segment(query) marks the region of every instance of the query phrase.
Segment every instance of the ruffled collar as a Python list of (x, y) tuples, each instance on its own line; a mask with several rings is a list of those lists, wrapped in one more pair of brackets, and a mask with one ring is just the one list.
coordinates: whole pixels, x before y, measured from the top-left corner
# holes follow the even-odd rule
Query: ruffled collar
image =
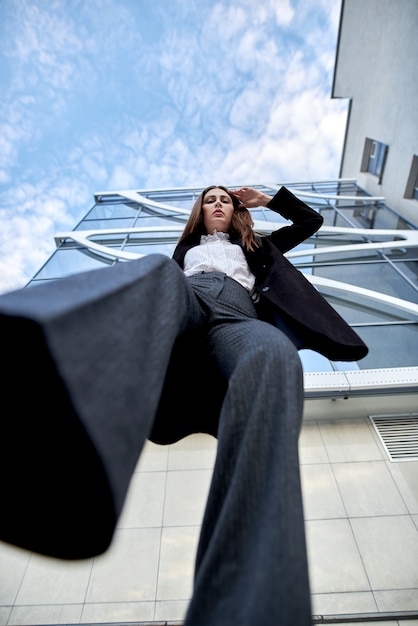
[(215, 229), (213, 233), (214, 234), (202, 235), (201, 236), (200, 243), (207, 243), (217, 241), (229, 241), (230, 238), (228, 233), (220, 232), (219, 232)]

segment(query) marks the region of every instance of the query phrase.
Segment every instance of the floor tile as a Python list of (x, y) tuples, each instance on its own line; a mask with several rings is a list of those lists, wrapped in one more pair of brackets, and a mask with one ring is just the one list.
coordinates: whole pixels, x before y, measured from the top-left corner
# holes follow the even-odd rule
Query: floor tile
[(7, 623), (11, 614), (12, 608), (11, 606), (0, 606), (0, 626), (6, 626)]
[(95, 559), (86, 598), (87, 603), (155, 601), (160, 546), (161, 528), (148, 528), (146, 529), (121, 529), (116, 531), (113, 545), (105, 554)]
[(158, 581), (157, 600), (187, 600), (191, 597), (192, 589), (195, 557), (200, 530), (199, 526), (189, 526), (187, 527), (177, 527), (164, 528), (162, 538), (160, 563)]
[(361, 518), (351, 520), (353, 529), (372, 588), (376, 590), (411, 588), (418, 588), (418, 531), (409, 516), (391, 516), (389, 517)]
[(29, 564), (16, 600), (16, 604), (41, 605), (80, 603), (84, 601), (92, 565), (92, 560), (66, 561), (32, 554)]
[(158, 527), (162, 525), (166, 478), (166, 472), (141, 472), (135, 473), (132, 477), (124, 507), (121, 515), (118, 521), (118, 528)]
[(325, 447), (319, 430), (318, 423), (314, 421), (303, 423), (299, 439), (299, 450), (300, 464), (319, 463), (328, 463), (328, 459)]
[(20, 549), (4, 542), (0, 542), (0, 605), (12, 605), (15, 600), (21, 584), (31, 556), (30, 552)]
[(418, 515), (418, 461), (410, 462), (392, 462), (388, 461), (387, 466), (392, 475), (408, 509), (411, 514)]
[(332, 420), (325, 422), (319, 422), (319, 427), (326, 449), (330, 462), (338, 462), (361, 461), (382, 460), (383, 458), (381, 451), (377, 442), (366, 419), (359, 420)]
[(21, 626), (37, 624), (41, 624), (45, 626), (49, 624), (76, 624), (80, 622), (82, 608), (82, 604), (66, 604), (62, 605), (33, 605), (17, 606), (13, 608), (8, 626)]
[(334, 520), (306, 521), (306, 531), (308, 551), (308, 558), (312, 593), (328, 593), (351, 592), (370, 591), (370, 586), (348, 520)]
[(147, 440), (144, 445), (143, 449), (137, 464), (136, 471), (165, 471), (167, 467), (169, 445), (159, 445)]
[(301, 465), (301, 477), (305, 519), (307, 520), (318, 519), (343, 518), (347, 516), (330, 464), (320, 464), (318, 465)]
[[(335, 626), (370, 626), (370, 619), (364, 620), (359, 622), (357, 615), (353, 616), (353, 621), (349, 622), (345, 621), (350, 618), (348, 618), (344, 614), (342, 622), (334, 621), (334, 617), (331, 623)], [(387, 619), (377, 620), (373, 619), (372, 623), (371, 621), (372, 626), (403, 626), (404, 622), (400, 622), (397, 620)], [(405, 626), (414, 626), (414, 624), (409, 621), (405, 623)]]
[[(378, 610), (383, 612), (398, 611), (418, 611), (418, 588), (413, 589), (404, 589), (380, 591), (375, 591), (374, 594), (378, 608)], [(405, 626), (410, 626), (408, 621)]]
[(113, 622), (118, 623), (141, 622), (150, 622), (154, 620), (155, 603), (151, 601), (149, 602), (137, 602), (117, 603), (113, 602), (97, 603), (88, 603), (84, 606), (81, 618), (83, 623), (95, 623), (97, 624), (104, 623), (108, 624)]
[(316, 615), (331, 615), (361, 613), (372, 613), (378, 610), (372, 591), (367, 592), (328, 593), (320, 594), (312, 594), (312, 612)]
[(217, 440), (212, 436), (205, 434), (193, 434), (170, 446), (168, 462), (168, 470), (213, 469), (217, 448)]
[[(93, 560), (70, 562), (48, 559), (0, 542), (0, 626), (47, 624), (153, 621), (180, 621), (184, 618), (192, 591), (194, 563), (201, 522), (216, 454), (217, 440), (206, 435), (194, 435), (175, 444), (162, 446), (148, 442), (134, 474), (114, 542), (106, 554)], [(418, 462), (392, 463), (385, 457), (368, 420), (335, 420), (329, 430), (325, 422), (308, 421), (303, 424), (299, 444), (313, 606), (314, 614), (329, 614), (418, 609)]]
[(158, 601), (156, 604), (155, 617), (155, 621), (180, 621), (184, 620), (187, 610), (189, 604), (189, 600), (181, 600), (177, 601)]
[(167, 478), (166, 493), (163, 520), (164, 526), (171, 526), (196, 525), (201, 524), (212, 474), (212, 470), (185, 470), (181, 471), (168, 471)]
[(406, 514), (407, 510), (385, 461), (370, 461), (366, 462), (346, 463), (335, 463), (333, 467), (336, 479), (349, 517), (379, 516), (390, 515), (401, 515)]

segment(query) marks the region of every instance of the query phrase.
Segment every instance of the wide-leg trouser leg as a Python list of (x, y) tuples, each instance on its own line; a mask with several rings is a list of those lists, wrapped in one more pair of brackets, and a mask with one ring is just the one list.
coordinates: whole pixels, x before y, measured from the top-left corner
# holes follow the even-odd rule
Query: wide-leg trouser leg
[(253, 626), (257, 624), (276, 624), (282, 626), (306, 626), (312, 623), (298, 455), (298, 439), (301, 423), (303, 398), (302, 369), (296, 349), (286, 336), (275, 328), (258, 320), (249, 320), (235, 323), (216, 324), (210, 332), (210, 339), (220, 365), (229, 381), (219, 424), (217, 458), (202, 527), (196, 562), (195, 586), (186, 621), (186, 626)]
[(103, 552), (109, 545), (138, 458), (153, 421), (172, 347), (179, 332), (201, 322), (201, 311), (190, 287), (178, 265), (166, 256), (152, 255), (133, 262), (80, 274), (42, 286), (23, 289), (0, 297), (0, 331), (2, 339), (3, 379), (1, 439), (4, 443), (0, 457), (3, 508), (0, 518), (0, 538), (28, 549), (63, 558), (83, 558)]

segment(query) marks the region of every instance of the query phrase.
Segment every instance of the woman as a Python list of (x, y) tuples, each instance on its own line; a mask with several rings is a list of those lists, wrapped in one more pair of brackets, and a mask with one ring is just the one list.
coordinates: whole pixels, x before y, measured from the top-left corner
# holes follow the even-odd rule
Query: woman
[[(249, 187), (231, 191), (220, 185), (207, 188), (196, 201), (172, 259), (155, 254), (131, 263), (77, 275), (54, 283), (8, 294), (0, 298), (1, 326), (4, 337), (18, 334), (25, 353), (8, 346), (4, 401), (10, 393), (15, 401), (4, 427), (3, 440), (11, 442), (1, 460), (2, 475), (14, 476), (5, 487), (6, 512), (0, 521), (0, 537), (17, 545), (62, 558), (81, 558), (103, 552), (109, 545), (144, 439), (166, 444), (194, 432), (208, 432), (218, 438), (217, 455), (197, 553), (194, 590), (185, 623), (189, 626), (225, 626), (275, 623), (303, 626), (312, 623), (297, 446), (303, 407), (302, 369), (296, 348), (306, 346), (337, 360), (355, 360), (368, 353), (365, 344), (282, 254), (319, 230), (323, 218), (283, 187), (273, 198)], [(293, 222), (265, 237), (256, 236), (248, 208), (266, 206)], [(16, 404), (15, 378), (26, 381), (26, 392)], [(33, 506), (40, 513), (29, 526), (24, 511)]]
[[(270, 623), (300, 625), (311, 623), (297, 445), (303, 410), (302, 372), (296, 348), (309, 347), (332, 359), (357, 360), (368, 354), (366, 345), (283, 254), (315, 233), (322, 224), (322, 217), (283, 187), (273, 198), (252, 188), (229, 191), (222, 185), (206, 188), (197, 200), (173, 256), (188, 278), (205, 314), (204, 333), (181, 336), (173, 352), (159, 408), (150, 437), (155, 442), (167, 443), (191, 432), (209, 432), (218, 438), (217, 457), (202, 527), (196, 563), (194, 592), (186, 622), (191, 625), (262, 624)], [(265, 237), (256, 236), (248, 208), (266, 206), (294, 222)], [(187, 403), (178, 398), (183, 379), (204, 402)]]
[[(311, 348), (334, 360), (359, 360), (367, 354), (367, 348), (359, 337), (320, 295), (294, 266), (287, 261), (283, 254), (315, 233), (323, 223), (323, 218), (285, 188), (281, 188), (274, 198), (251, 188), (245, 188), (227, 193), (226, 188), (218, 188), (218, 194), (215, 188), (208, 188), (196, 202), (173, 257), (183, 269), (186, 253), (199, 242), (199, 236), (217, 229), (230, 234), (231, 243), (241, 244), (249, 269), (256, 279), (253, 288), (262, 304), (258, 311), (261, 317), (271, 321), (275, 317), (281, 327), (283, 321), (295, 333), (300, 335), (298, 347)], [(265, 206), (292, 221), (293, 225), (281, 228), (267, 237), (256, 237), (251, 216), (245, 208), (252, 208)], [(228, 208), (226, 215), (222, 215), (223, 210), (212, 211), (216, 197), (223, 190), (223, 206)], [(194, 271), (186, 268), (186, 276)], [(281, 316), (283, 320), (277, 320), (277, 315)]]

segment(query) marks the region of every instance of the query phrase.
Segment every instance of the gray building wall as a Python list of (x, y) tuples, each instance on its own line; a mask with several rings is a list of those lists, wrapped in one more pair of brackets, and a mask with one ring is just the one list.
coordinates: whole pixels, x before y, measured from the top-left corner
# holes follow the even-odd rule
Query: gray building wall
[[(387, 203), (412, 222), (418, 225), (418, 200), (403, 198), (413, 158), (418, 152), (418, 91), (417, 84), (418, 34), (418, 0), (343, 0), (332, 96), (338, 98), (350, 98), (351, 100), (340, 173), (341, 177), (355, 177), (359, 185), (374, 195), (384, 195)], [(360, 170), (366, 137), (387, 144), (389, 148), (381, 184), (376, 176)]]

